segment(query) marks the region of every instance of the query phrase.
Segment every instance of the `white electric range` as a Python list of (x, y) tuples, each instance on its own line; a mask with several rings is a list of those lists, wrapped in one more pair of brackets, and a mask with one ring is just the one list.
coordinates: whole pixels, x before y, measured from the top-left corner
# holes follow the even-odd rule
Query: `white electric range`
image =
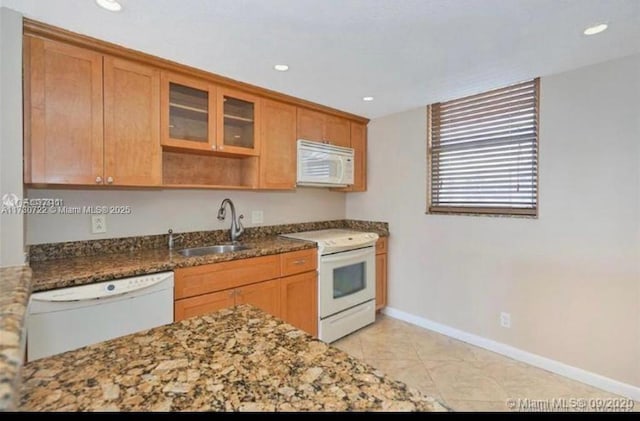
[(378, 238), (376, 233), (354, 231), (343, 229), (328, 229), (323, 230), (300, 232), (282, 235), (284, 237), (315, 242), (318, 247), (318, 335), (321, 340), (330, 343), (375, 321), (375, 244)]

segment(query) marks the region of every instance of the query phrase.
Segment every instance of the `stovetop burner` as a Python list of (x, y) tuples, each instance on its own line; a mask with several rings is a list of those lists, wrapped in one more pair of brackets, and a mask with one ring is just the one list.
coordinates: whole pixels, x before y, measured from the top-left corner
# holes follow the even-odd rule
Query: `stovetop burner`
[(351, 250), (374, 245), (378, 238), (376, 233), (356, 231), (343, 229), (328, 229), (322, 230), (300, 232), (281, 235), (283, 237), (316, 242), (318, 246), (319, 252), (322, 255)]

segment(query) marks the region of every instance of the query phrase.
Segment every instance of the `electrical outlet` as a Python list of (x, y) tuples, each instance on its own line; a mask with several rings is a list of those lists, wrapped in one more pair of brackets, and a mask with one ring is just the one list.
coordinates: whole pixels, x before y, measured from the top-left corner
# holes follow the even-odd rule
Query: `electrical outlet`
[(251, 212), (251, 220), (252, 224), (260, 224), (264, 222), (263, 213), (263, 211), (261, 210), (256, 210)]
[(511, 326), (511, 317), (510, 313), (502, 312), (500, 314), (500, 325), (505, 328), (510, 328)]
[(107, 229), (106, 224), (106, 215), (102, 214), (98, 214), (100, 215), (91, 215), (91, 229), (93, 234), (106, 233)]

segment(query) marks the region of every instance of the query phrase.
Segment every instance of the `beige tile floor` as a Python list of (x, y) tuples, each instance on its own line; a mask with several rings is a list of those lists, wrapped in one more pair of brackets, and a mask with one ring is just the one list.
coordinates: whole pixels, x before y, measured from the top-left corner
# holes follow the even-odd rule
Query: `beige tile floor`
[[(379, 314), (375, 323), (333, 343), (336, 347), (370, 364), (386, 374), (438, 399), (451, 409), (458, 411), (508, 411), (513, 409), (508, 405), (522, 405), (519, 410), (525, 410), (528, 402), (531, 411), (532, 400), (545, 402), (564, 398), (568, 406), (598, 404), (592, 399), (625, 399), (618, 396), (529, 365), (422, 328)], [(634, 406), (635, 411), (640, 410), (640, 405), (637, 401)]]

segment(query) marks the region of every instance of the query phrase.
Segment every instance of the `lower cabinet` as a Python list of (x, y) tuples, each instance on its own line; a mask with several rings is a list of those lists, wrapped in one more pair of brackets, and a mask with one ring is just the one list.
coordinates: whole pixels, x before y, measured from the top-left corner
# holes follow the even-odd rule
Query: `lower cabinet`
[(310, 249), (276, 255), (244, 259), (187, 268), (180, 268), (175, 270), (175, 292), (174, 315), (175, 321), (206, 314), (225, 308), (248, 303), (317, 337), (317, 249)]
[(235, 290), (225, 290), (223, 291), (211, 293), (189, 298), (177, 300), (175, 301), (174, 310), (174, 318), (176, 322), (184, 319), (217, 311), (226, 308), (231, 307), (235, 305)]
[(388, 241), (387, 237), (382, 237), (378, 239), (376, 246), (376, 310), (380, 310), (387, 306), (387, 259)]
[(317, 273), (314, 271), (296, 275), (290, 276), (280, 279), (280, 302), (281, 318), (294, 326), (311, 334), (317, 336), (318, 313), (317, 304)]
[(248, 304), (252, 305), (264, 311), (277, 317), (281, 317), (280, 288), (280, 282), (279, 278), (274, 280), (261, 282), (241, 287), (235, 290), (235, 305)]

